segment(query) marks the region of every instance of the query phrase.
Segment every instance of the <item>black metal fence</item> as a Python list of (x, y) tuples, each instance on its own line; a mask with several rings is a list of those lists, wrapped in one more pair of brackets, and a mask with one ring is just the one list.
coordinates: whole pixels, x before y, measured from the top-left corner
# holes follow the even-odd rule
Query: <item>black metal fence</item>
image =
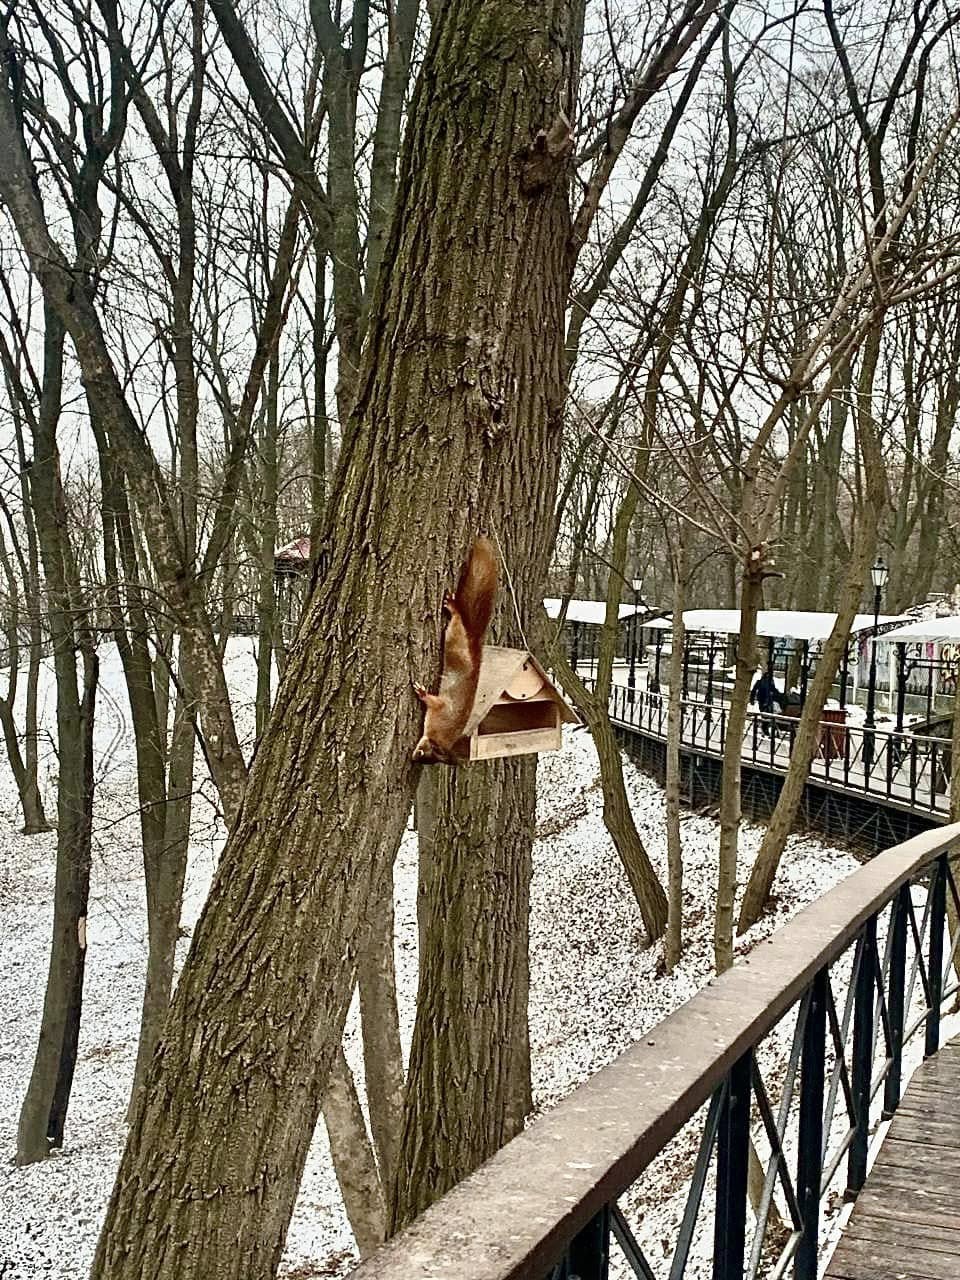
[[(854, 1199), (865, 1182), (871, 1131), (894, 1112), (901, 1097), (905, 1048), (921, 1034), (925, 1056), (938, 1050), (942, 1006), (958, 989), (951, 976), (958, 939), (947, 936), (947, 902), (960, 903), (949, 861), (960, 845), (960, 824), (921, 835), (880, 855), (818, 900), (547, 1114), (358, 1269), (361, 1280), (407, 1280), (416, 1275), (445, 1280), (608, 1280), (612, 1268), (648, 1280), (683, 1280), (697, 1232), (712, 1215), (712, 1276), (717, 1280), (784, 1276), (816, 1280), (825, 1195), (838, 1188)], [(648, 1259), (621, 1201), (656, 1156), (706, 1105), (706, 1116), (673, 1255), (665, 1264)], [(763, 1041), (780, 1026), (790, 1033), (786, 1069), (763, 1077)], [(750, 1141), (764, 1144), (762, 1195), (754, 1212), (747, 1193)], [(775, 1240), (769, 1228), (773, 1203), (777, 1200), (786, 1230)]]
[[(949, 810), (949, 788), (952, 764), (950, 739), (846, 724), (837, 716), (820, 722), (817, 752), (809, 773), (816, 780), (930, 812), (945, 813)], [(742, 750), (744, 763), (785, 773), (790, 763), (798, 726), (797, 717), (750, 712)], [(722, 755), (726, 744), (728, 713), (726, 706), (686, 699), (681, 702), (681, 746), (706, 754)], [(616, 724), (665, 739), (667, 726), (667, 701), (661, 694), (638, 690), (632, 697), (625, 686), (612, 687), (609, 715)]]

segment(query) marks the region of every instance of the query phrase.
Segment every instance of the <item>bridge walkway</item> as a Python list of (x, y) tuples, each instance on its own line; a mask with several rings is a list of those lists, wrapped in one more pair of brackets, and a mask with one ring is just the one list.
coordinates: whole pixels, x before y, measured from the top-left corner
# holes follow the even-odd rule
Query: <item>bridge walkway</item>
[(960, 1280), (960, 1186), (956, 1177), (960, 1164), (960, 1041), (952, 1040), (919, 1066), (905, 1091), (839, 1243), (825, 1273), (824, 1280)]

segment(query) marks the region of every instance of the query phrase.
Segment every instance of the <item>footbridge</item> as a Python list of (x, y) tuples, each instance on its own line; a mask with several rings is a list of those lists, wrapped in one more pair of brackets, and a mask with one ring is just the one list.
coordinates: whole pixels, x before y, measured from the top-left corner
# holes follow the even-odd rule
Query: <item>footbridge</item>
[[(840, 722), (829, 710), (820, 724), (817, 753), (807, 777), (800, 822), (830, 838), (840, 839), (874, 852), (948, 821), (952, 756), (950, 739), (917, 732), (896, 731)], [(750, 712), (742, 747), (741, 789), (744, 812), (761, 821), (773, 811), (790, 762), (798, 726), (797, 717)], [(728, 711), (724, 703), (689, 698), (681, 700), (681, 776), (685, 802), (694, 808), (719, 802), (721, 763), (727, 740)], [(668, 700), (659, 693), (614, 684), (610, 699), (610, 716), (625, 750), (643, 767), (664, 778)]]
[[(960, 1048), (947, 1040), (942, 1020), (955, 1000), (958, 896), (951, 860), (960, 853), (960, 825), (944, 825), (931, 805), (932, 829), (883, 851), (799, 914), (521, 1134), (355, 1271), (358, 1280), (578, 1280), (793, 1277), (797, 1280), (960, 1280), (960, 1198), (955, 1177), (960, 1130)], [(669, 1149), (680, 1152), (674, 1164), (685, 1206), (669, 1239), (646, 1237), (643, 1218), (654, 1205), (643, 1187), (647, 1170)]]

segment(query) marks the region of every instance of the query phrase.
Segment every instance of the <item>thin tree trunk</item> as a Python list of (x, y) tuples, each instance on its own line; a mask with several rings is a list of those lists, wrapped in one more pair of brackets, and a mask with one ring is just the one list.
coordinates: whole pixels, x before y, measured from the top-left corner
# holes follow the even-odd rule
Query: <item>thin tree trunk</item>
[(39, 597), (40, 593), (38, 549), (31, 505), (22, 416), (13, 384), (8, 377), (7, 385), (20, 471), (20, 494), (22, 506), (22, 526), (26, 533), (27, 553), (25, 557), (17, 524), (6, 502), (0, 497), (0, 505), (10, 534), (12, 547), (21, 576), (23, 603), (27, 610), (29, 642), (22, 741), (15, 714), (20, 661), (21, 590), (1, 535), (0, 552), (11, 605), (8, 633), (8, 690), (6, 699), (0, 701), (0, 721), (9, 760), (18, 790), (24, 817), (23, 834), (37, 834), (50, 830), (39, 789), (37, 700), (42, 642)]
[(30, 644), (28, 659), (24, 720), (24, 794), (26, 798), (24, 834), (33, 834), (51, 830), (46, 816), (39, 785), (39, 739), (38, 716), (38, 690), (42, 656), (43, 639), (36, 584), (31, 589), (29, 604), (30, 616), (29, 626)]
[(386, 1239), (386, 1214), (382, 1186), (352, 1074), (340, 1048), (334, 1056), (323, 1100), (323, 1116), (327, 1130), (332, 1158), (348, 1218), (361, 1256), (365, 1256)]
[(86, 951), (86, 923), (91, 857), (92, 739), (96, 681), (96, 656), (89, 647), (85, 653), (83, 694), (78, 687), (76, 657), (78, 646), (67, 564), (70, 555), (62, 513), (56, 434), (61, 405), (64, 330), (49, 307), (45, 307), (43, 390), (35, 430), (31, 490), (47, 585), (56, 677), (59, 766), (57, 863), (54, 896), (53, 935), (38, 1047), (18, 1125), (17, 1162), (22, 1165), (45, 1157), (53, 1145), (61, 1145), (76, 1052)]
[(394, 880), (392, 864), (377, 894), (369, 906), (367, 939), (361, 951), (358, 966), (358, 979), (366, 1088), (370, 1124), (383, 1186), (391, 1187), (396, 1174), (403, 1113), (404, 1067), (399, 1028), (394, 947)]
[(744, 569), (740, 595), (740, 621), (735, 680), (727, 712), (726, 731), (721, 777), (720, 822), (717, 895), (714, 940), (716, 972), (722, 973), (733, 964), (733, 917), (737, 883), (738, 846), (741, 815), (740, 777), (748, 701), (755, 670), (757, 615), (761, 600), (762, 564), (759, 554), (749, 553)]
[[(76, 943), (70, 938), (62, 950), (58, 978), (65, 985), (61, 995), (65, 998), (63, 1033), (47, 1131), (51, 1149), (62, 1147), (66, 1120), (77, 1058), (86, 954), (86, 922), (91, 860), (92, 816), (94, 785), (94, 766), (93, 743), (95, 709), (99, 672), (99, 660), (91, 644), (85, 642), (83, 657), (83, 686), (80, 708), (79, 741), (68, 753), (78, 755), (82, 789), (82, 809), (73, 817), (76, 840), (73, 851), (77, 864), (67, 879), (63, 917), (75, 919), (77, 928)], [(62, 786), (64, 750), (61, 744), (60, 757)], [(56, 968), (51, 955), (51, 975)]]
[(258, 637), (256, 705), (256, 730), (258, 738), (263, 731), (271, 709), (271, 686), (274, 648), (277, 640), (277, 619), (276, 590), (274, 579), (274, 561), (277, 533), (277, 506), (279, 469), (277, 443), (279, 380), (279, 352), (274, 348), (269, 365), (266, 403), (259, 451), (261, 490), (260, 517), (260, 554), (258, 596)]
[(819, 737), (820, 717), (848, 641), (849, 632), (863, 593), (868, 567), (874, 554), (878, 527), (886, 506), (887, 485), (877, 426), (873, 411), (873, 384), (880, 353), (881, 329), (879, 321), (867, 335), (857, 387), (857, 435), (863, 466), (865, 496), (848, 573), (837, 607), (837, 619), (821, 655), (793, 743), (790, 766), (775, 808), (769, 821), (745, 891), (738, 924), (741, 934), (758, 921), (767, 903), (779, 863), (798, 810)]
[(572, 669), (555, 640), (550, 653), (550, 661), (563, 689), (587, 724), (598, 754), (603, 792), (603, 820), (626, 873), (639, 908), (649, 944), (664, 934), (667, 922), (668, 905), (666, 896), (647, 853), (633, 819), (624, 782), (621, 755), (601, 689), (592, 695)]
[(841, 597), (837, 604), (837, 619), (821, 653), (792, 742), (790, 764), (774, 810), (767, 824), (761, 844), (744, 892), (738, 922), (738, 932), (742, 934), (759, 920), (768, 903), (774, 880), (789, 836), (794, 827), (811, 765), (820, 742), (822, 712), (848, 641), (850, 629), (861, 600), (867, 567), (874, 553), (876, 536), (876, 520), (865, 511), (861, 518), (861, 528)]
[(685, 642), (683, 615), (685, 604), (687, 563), (686, 528), (684, 523), (679, 530), (679, 540), (674, 567), (674, 593), (671, 632), (665, 774), (665, 811), (668, 875), (668, 914), (665, 947), (665, 965), (668, 973), (672, 972), (682, 955), (683, 875), (682, 842), (680, 828), (681, 808), (680, 804), (681, 772), (680, 742), (681, 736), (683, 651)]

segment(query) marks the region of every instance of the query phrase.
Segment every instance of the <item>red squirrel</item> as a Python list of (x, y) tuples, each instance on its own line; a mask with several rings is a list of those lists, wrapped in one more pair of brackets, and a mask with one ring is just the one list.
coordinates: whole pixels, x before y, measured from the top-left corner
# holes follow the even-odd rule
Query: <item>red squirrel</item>
[(443, 607), (449, 618), (444, 631), (442, 669), (439, 694), (430, 694), (422, 685), (414, 684), (414, 691), (426, 707), (424, 731), (413, 752), (413, 760), (422, 763), (457, 763), (452, 747), (462, 735), (472, 712), (477, 692), (483, 643), (492, 615), (498, 580), (497, 560), (493, 546), (486, 537), (475, 538), (455, 593), (444, 597)]

